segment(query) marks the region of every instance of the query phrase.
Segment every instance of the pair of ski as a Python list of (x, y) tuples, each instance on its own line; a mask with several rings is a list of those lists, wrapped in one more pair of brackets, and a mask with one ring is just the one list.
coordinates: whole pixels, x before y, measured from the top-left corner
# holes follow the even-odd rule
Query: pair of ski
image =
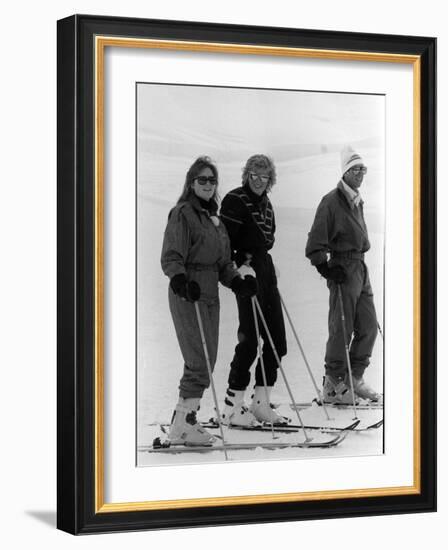
[(316, 441), (311, 438), (301, 442), (277, 442), (273, 441), (246, 443), (231, 443), (203, 446), (173, 445), (168, 440), (164, 441), (159, 438), (155, 439), (152, 446), (139, 447), (139, 450), (154, 453), (160, 452), (165, 453), (205, 452), (218, 451), (254, 450), (260, 448), (270, 450), (296, 448), (330, 448), (338, 445), (347, 437), (349, 433), (354, 431), (361, 421), (357, 420), (341, 430), (333, 438)]
[[(299, 424), (279, 424), (272, 426), (268, 423), (264, 423), (256, 426), (239, 426), (230, 424), (228, 427), (232, 429), (247, 431), (268, 432), (292, 433), (301, 431), (304, 427), (307, 430), (318, 430), (323, 433), (330, 432), (344, 432), (348, 427), (317, 425), (306, 425), (302, 426)], [(358, 424), (351, 430), (357, 432), (370, 431), (380, 428), (383, 424), (383, 419), (366, 426), (359, 427), (360, 420)], [(207, 422), (202, 422), (201, 426), (207, 429), (216, 429), (220, 427), (214, 419), (211, 419)]]
[[(359, 410), (383, 410), (383, 403), (366, 400), (360, 400), (355, 403), (356, 409)], [(293, 411), (295, 408), (302, 409), (306, 409), (316, 405), (320, 407), (323, 406), (322, 402), (316, 398), (309, 402), (297, 402), (294, 404), (290, 403), (290, 407)], [(352, 409), (354, 404), (349, 403), (345, 404), (339, 403), (325, 403), (326, 408), (332, 408), (341, 410)]]

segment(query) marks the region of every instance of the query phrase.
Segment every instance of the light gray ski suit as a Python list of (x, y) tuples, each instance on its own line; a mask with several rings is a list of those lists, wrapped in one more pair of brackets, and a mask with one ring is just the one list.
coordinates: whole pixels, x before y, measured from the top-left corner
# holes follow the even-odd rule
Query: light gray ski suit
[[(235, 276), (239, 276), (230, 258), (230, 245), (225, 225), (215, 216), (210, 216), (209, 212), (202, 207), (195, 196), (189, 200), (177, 205), (170, 213), (164, 237), (161, 259), (162, 270), (170, 279), (175, 275), (184, 273), (189, 281), (196, 281), (201, 289), (201, 296), (198, 302), (202, 319), (207, 347), (212, 370), (216, 361), (219, 331), (219, 306), (218, 280), (229, 288)], [(210, 382), (194, 304), (183, 300), (169, 288), (169, 305), (175, 328), (177, 337), (185, 365), (179, 388), (181, 398), (200, 398)]]

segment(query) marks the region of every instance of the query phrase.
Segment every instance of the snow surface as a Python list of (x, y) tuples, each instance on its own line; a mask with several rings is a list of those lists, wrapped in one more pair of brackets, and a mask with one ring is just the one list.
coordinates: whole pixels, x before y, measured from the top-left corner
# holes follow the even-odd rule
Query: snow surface
[[(168, 280), (160, 270), (160, 252), (167, 215), (181, 190), (184, 175), (176, 181), (158, 176), (154, 185), (146, 177), (138, 192), (138, 216), (137, 315), (138, 327), (137, 350), (137, 447), (148, 445), (162, 432), (153, 425), (169, 423), (178, 395), (178, 384), (184, 367), (169, 311), (167, 298)], [(271, 195), (276, 214), (277, 228), (276, 242), (272, 254), (280, 274), (279, 287), (298, 334), (317, 383), (321, 387), (323, 371), (323, 359), (327, 334), (328, 292), (325, 282), (304, 256), (305, 244), (316, 208), (303, 208), (303, 194), (312, 195), (316, 207), (322, 195), (332, 189), (337, 182), (338, 154), (329, 153), (277, 163), (278, 182)], [(382, 325), (383, 315), (383, 257), (384, 243), (382, 199), (382, 164), (377, 149), (367, 151), (369, 172), (361, 191), (366, 203), (365, 213), (372, 247), (366, 258), (374, 291), (378, 318)], [(353, 433), (339, 446), (329, 449), (296, 449), (237, 451), (231, 453), (231, 460), (248, 460), (370, 455), (383, 453), (383, 429), (368, 432)], [(214, 377), (218, 398), (222, 407), (230, 363), (236, 343), (237, 309), (233, 292), (220, 286), (221, 314), (219, 351)], [(315, 396), (314, 388), (289, 326), (287, 326), (288, 352), (282, 363), (296, 402), (311, 401)], [(217, 451), (205, 454), (187, 453), (176, 455), (137, 453), (138, 466), (224, 461), (224, 454)], [(365, 375), (366, 381), (380, 391), (383, 385), (383, 340), (378, 336), (370, 366)], [(239, 184), (241, 167), (228, 163), (223, 166), (220, 187), (221, 196)], [(271, 400), (281, 405), (280, 412), (296, 418), (288, 406), (290, 398), (280, 373)], [(225, 438), (229, 441), (262, 441), (272, 435), (233, 431)], [(206, 420), (215, 414), (212, 393), (209, 388), (202, 399), (199, 419)], [(161, 160), (147, 165), (148, 174), (162, 174), (167, 165)], [(184, 174), (190, 162), (178, 160), (178, 164), (168, 172)], [(353, 417), (353, 411), (345, 411), (348, 425)], [(317, 421), (319, 413), (326, 420), (321, 408), (314, 416)], [(369, 197), (375, 207), (370, 209)], [(295, 438), (289, 434), (281, 438)], [(378, 419), (376, 410), (373, 421)]]

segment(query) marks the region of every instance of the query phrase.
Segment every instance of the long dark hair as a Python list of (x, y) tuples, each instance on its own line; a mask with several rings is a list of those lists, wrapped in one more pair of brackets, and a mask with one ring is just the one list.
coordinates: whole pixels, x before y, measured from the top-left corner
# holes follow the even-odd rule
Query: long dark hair
[[(218, 182), (218, 171), (216, 166), (208, 156), (202, 156), (197, 158), (188, 170), (182, 192), (176, 204), (187, 201), (193, 196), (195, 195), (194, 191), (192, 187), (195, 179), (204, 168), (210, 168)], [(213, 197), (209, 200), (213, 200), (217, 205), (219, 200), (218, 189), (218, 183), (215, 186), (215, 191)]]
[(276, 183), (276, 171), (275, 166), (273, 160), (269, 157), (263, 154), (255, 154), (250, 157), (247, 161), (245, 166), (243, 170), (242, 178), (242, 182), (243, 186), (247, 185), (249, 180), (249, 172), (253, 171), (254, 168), (263, 168), (269, 171), (270, 180), (266, 188), (266, 192), (269, 192)]

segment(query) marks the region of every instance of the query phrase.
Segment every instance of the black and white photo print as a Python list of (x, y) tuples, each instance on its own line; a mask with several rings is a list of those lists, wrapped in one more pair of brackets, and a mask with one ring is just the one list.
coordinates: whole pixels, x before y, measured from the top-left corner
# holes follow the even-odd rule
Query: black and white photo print
[(383, 435), (384, 363), (385, 226), (385, 96), (377, 94), (340, 93), (321, 90), (292, 90), (219, 87), (140, 82), (136, 84), (136, 118), (137, 354), (136, 461), (138, 466), (171, 465), (378, 455), (385, 452)]

